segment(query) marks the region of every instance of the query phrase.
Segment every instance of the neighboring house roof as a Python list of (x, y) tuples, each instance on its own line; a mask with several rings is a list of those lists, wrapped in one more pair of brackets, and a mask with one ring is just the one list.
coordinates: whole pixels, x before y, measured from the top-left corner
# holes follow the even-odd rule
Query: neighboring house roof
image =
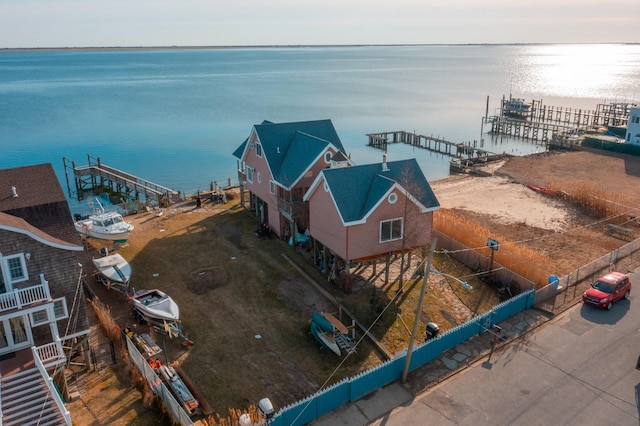
[[(52, 203), (63, 201), (66, 202), (66, 198), (54, 172), (51, 163), (0, 170), (0, 211), (13, 210), (36, 205)], [(14, 197), (12, 187), (14, 187), (17, 196)]]
[(348, 167), (324, 169), (305, 195), (304, 200), (308, 201), (312, 194), (322, 182), (326, 186), (334, 202), (335, 206), (345, 225), (363, 223), (368, 215), (381, 203), (394, 188), (407, 195), (424, 212), (431, 211), (439, 209), (440, 205), (427, 180), (415, 159), (355, 166)]
[(46, 245), (56, 248), (73, 251), (82, 251), (84, 250), (83, 246), (72, 244), (54, 237), (44, 232), (28, 223), (24, 219), (0, 212), (0, 230), (5, 230), (26, 235), (35, 240)]
[[(329, 147), (346, 154), (344, 148), (331, 120), (323, 120), (283, 123), (274, 123), (266, 121), (259, 125), (255, 125), (253, 129), (262, 147), (262, 151), (274, 180), (283, 186), (288, 188), (294, 185)], [(243, 158), (248, 144), (248, 138), (233, 152), (237, 158)]]
[(51, 164), (44, 164), (0, 170), (0, 211), (23, 219), (35, 227), (57, 238), (70, 242), (79, 242), (66, 197)]

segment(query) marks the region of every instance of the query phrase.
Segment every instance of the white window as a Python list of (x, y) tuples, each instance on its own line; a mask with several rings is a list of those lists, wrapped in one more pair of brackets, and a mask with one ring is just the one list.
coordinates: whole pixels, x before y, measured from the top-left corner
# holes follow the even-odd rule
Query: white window
[(62, 298), (54, 299), (54, 311), (55, 319), (58, 320), (66, 318), (68, 318), (68, 312), (66, 302), (66, 300), (63, 296)]
[(396, 203), (398, 198), (396, 193), (390, 193), (388, 197), (388, 201), (390, 204), (394, 204)]
[(254, 174), (255, 170), (253, 167), (249, 166), (247, 168), (247, 180), (249, 183), (253, 183)]
[(12, 291), (12, 284), (28, 280), (28, 274), (26, 266), (25, 258), (23, 254), (11, 255), (13, 256), (0, 257), (0, 294), (8, 291)]
[(270, 180), (270, 190), (271, 194), (275, 194), (276, 192), (276, 186), (274, 181)]
[(257, 143), (256, 146), (256, 154), (258, 157), (262, 157), (262, 149), (261, 144)]
[(403, 236), (403, 219), (391, 219), (393, 220), (380, 221), (380, 242), (387, 242), (401, 239)]
[(327, 164), (331, 162), (332, 157), (332, 153), (330, 152), (326, 152), (324, 155), (324, 160)]
[(257, 174), (257, 181), (259, 185), (261, 182), (261, 174), (259, 171)]
[(43, 309), (41, 310), (32, 312), (30, 315), (31, 317), (31, 323), (35, 326), (49, 323), (49, 318), (47, 309)]

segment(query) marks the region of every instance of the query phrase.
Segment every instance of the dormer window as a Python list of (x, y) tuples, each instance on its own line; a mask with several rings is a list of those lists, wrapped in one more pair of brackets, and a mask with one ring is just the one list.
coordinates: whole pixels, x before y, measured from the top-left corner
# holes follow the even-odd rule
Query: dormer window
[(0, 257), (0, 294), (8, 291), (12, 291), (12, 284), (28, 280), (28, 275), (24, 255), (22, 254), (11, 255), (13, 256)]

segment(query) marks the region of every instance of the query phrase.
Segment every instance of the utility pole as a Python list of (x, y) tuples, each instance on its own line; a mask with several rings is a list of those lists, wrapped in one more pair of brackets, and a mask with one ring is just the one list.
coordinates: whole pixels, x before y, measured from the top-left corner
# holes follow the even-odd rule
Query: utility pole
[(402, 376), (402, 383), (405, 385), (410, 363), (419, 323), (425, 294), (432, 263), (432, 260), (438, 238), (435, 235), (432, 240), (428, 260), (428, 262), (423, 274), (423, 281), (418, 303), (416, 310), (416, 314), (412, 331), (405, 359), (405, 364)]

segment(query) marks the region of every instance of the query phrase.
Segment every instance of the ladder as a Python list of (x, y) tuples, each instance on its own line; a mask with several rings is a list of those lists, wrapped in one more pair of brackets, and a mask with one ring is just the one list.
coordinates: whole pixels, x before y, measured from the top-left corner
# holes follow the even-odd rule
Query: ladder
[(333, 335), (336, 342), (340, 349), (345, 351), (349, 355), (356, 353), (356, 349), (351, 339), (338, 331), (334, 331)]

